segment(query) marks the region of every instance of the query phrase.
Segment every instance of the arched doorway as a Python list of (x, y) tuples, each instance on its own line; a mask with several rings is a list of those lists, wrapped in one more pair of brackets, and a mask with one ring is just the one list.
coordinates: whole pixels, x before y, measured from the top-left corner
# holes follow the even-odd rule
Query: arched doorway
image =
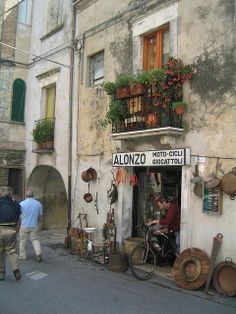
[(35, 198), (39, 200), (42, 204), (44, 209), (43, 222), (41, 229), (58, 229), (67, 227), (68, 215), (68, 200), (64, 182), (59, 172), (54, 168), (50, 166), (37, 166), (32, 172), (29, 179), (28, 184), (34, 190)]

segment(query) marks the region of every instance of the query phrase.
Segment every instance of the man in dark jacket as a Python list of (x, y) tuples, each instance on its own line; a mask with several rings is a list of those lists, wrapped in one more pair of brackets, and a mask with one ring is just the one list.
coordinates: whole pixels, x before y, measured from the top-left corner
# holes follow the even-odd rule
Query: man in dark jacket
[(7, 257), (9, 262), (11, 266), (16, 280), (21, 280), (21, 274), (19, 270), (17, 256), (16, 252), (17, 236), (17, 225), (19, 220), (20, 214), (20, 206), (18, 202), (12, 197), (12, 188), (7, 186), (2, 186), (0, 189), (0, 280), (4, 280), (5, 276), (5, 257)]

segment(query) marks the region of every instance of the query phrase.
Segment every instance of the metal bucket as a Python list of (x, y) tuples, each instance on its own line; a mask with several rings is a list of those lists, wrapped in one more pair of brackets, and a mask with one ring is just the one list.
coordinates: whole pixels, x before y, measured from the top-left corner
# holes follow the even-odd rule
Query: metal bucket
[(128, 269), (128, 262), (126, 254), (122, 253), (112, 253), (114, 254), (110, 254), (108, 268), (108, 270), (118, 272), (126, 272)]

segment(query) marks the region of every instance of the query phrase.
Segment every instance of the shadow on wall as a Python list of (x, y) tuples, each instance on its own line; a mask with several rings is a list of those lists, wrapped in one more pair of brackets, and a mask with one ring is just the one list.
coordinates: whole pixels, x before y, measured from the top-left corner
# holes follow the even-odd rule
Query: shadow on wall
[(48, 166), (37, 166), (33, 171), (30, 176), (28, 183), (28, 186), (32, 187), (35, 195), (35, 198), (39, 200), (43, 206), (44, 212), (43, 221), (40, 226), (40, 229), (57, 229), (66, 228), (68, 223), (68, 200), (64, 182), (61, 175), (55, 168)]

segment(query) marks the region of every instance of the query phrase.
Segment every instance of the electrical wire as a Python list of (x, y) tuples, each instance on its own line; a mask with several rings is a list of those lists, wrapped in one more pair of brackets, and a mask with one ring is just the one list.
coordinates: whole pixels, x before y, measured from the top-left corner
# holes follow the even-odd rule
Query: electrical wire
[(7, 13), (13, 9), (21, 4), (21, 3), (25, 1), (26, 0), (22, 0), (18, 2), (18, 3), (11, 7), (0, 15), (0, 18)]
[(21, 52), (32, 56), (38, 59), (37, 61), (40, 60), (45, 60), (49, 62), (51, 62), (64, 67), (68, 68), (72, 68), (74, 66), (68, 65), (66, 65), (59, 62), (48, 59), (47, 58), (38, 56), (34, 54), (21, 49), (15, 47), (11, 45), (5, 43), (1, 41), (0, 40), (0, 44), (4, 46), (8, 47)]

